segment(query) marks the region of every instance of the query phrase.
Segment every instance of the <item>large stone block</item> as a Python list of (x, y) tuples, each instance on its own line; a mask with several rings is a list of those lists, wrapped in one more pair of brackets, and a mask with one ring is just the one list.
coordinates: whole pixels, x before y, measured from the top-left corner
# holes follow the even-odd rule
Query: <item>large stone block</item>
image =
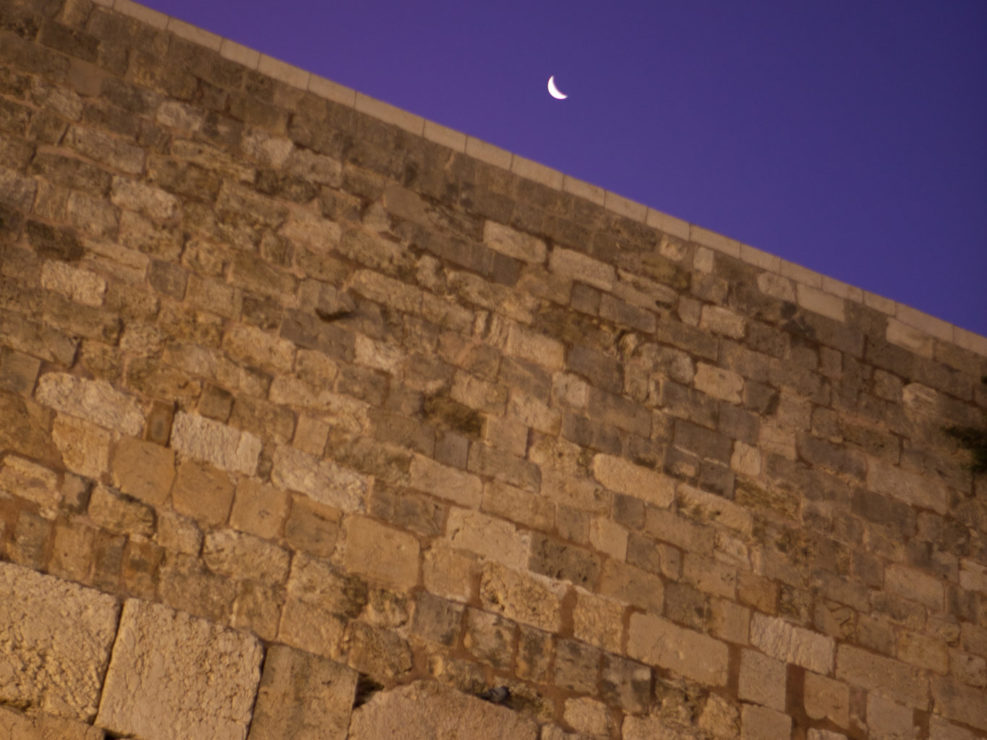
[(102, 680), (108, 661), (117, 621), (118, 605), (113, 597), (9, 563), (0, 563), (0, 702), (18, 706), (33, 706), (48, 714), (88, 721), (96, 714)]
[(625, 494), (659, 507), (666, 507), (674, 500), (675, 480), (662, 475), (651, 469), (631, 463), (623, 458), (605, 454), (597, 454), (593, 460), (593, 475), (604, 486), (615, 492)]
[(755, 613), (751, 623), (751, 643), (770, 656), (786, 662), (793, 663), (821, 674), (828, 674), (832, 672), (834, 648), (833, 638), (793, 625), (783, 619)]
[(56, 410), (85, 420), (104, 428), (132, 436), (140, 436), (143, 429), (144, 415), (136, 399), (115, 389), (108, 382), (89, 380), (65, 373), (46, 373), (39, 378), (36, 396), (39, 402)]
[(495, 563), (488, 563), (483, 569), (480, 585), (480, 603), (486, 610), (498, 613), (516, 621), (550, 632), (557, 632), (561, 624), (562, 598), (568, 588), (542, 576), (514, 571)]
[(408, 590), (418, 583), (420, 547), (417, 539), (412, 535), (362, 516), (351, 516), (344, 519), (343, 528), (345, 533), (341, 556), (342, 563), (347, 570), (358, 573), (383, 584), (401, 590)]
[(365, 511), (366, 501), (369, 483), (366, 477), (355, 472), (339, 466), (328, 460), (321, 460), (289, 446), (279, 446), (273, 457), (272, 482), (279, 487), (305, 493), (313, 499), (344, 511)]
[(851, 645), (844, 644), (840, 646), (837, 656), (835, 677), (851, 685), (882, 693), (894, 698), (912, 708), (927, 709), (929, 704), (929, 681), (924, 671), (893, 659), (887, 658)]
[(647, 614), (636, 613), (631, 615), (627, 644), (627, 654), (631, 657), (653, 666), (669, 669), (676, 674), (709, 685), (726, 686), (728, 675), (728, 650), (726, 644), (701, 633), (682, 628), (662, 618)]
[(379, 692), (368, 702), (353, 713), (349, 737), (353, 740), (375, 740), (386, 737), (395, 740), (430, 740), (434, 738), (470, 738), (474, 740), (535, 740), (538, 736), (538, 725), (530, 718), (504, 707), (466, 695), (436, 683), (422, 681), (388, 691)]
[(180, 411), (175, 415), (171, 440), (172, 447), (181, 453), (228, 471), (252, 474), (256, 468), (262, 442), (254, 435), (195, 414), (190, 414)]
[(96, 722), (114, 732), (149, 738), (243, 738), (247, 730), (258, 682), (263, 651), (259, 642), (253, 637), (159, 605), (130, 599), (124, 605)]
[(288, 737), (299, 740), (343, 740), (347, 734), (357, 681), (356, 671), (328, 660), (281, 645), (273, 645), (268, 650), (248, 736), (249, 740), (275, 740)]

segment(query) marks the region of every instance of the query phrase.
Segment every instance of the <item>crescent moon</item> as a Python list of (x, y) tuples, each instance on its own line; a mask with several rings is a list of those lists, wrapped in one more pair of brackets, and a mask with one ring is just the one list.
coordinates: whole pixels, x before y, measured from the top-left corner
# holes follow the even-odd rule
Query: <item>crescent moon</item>
[(549, 78), (547, 87), (549, 92), (552, 97), (559, 100), (565, 100), (568, 96), (559, 91), (555, 84), (554, 79), (554, 74)]

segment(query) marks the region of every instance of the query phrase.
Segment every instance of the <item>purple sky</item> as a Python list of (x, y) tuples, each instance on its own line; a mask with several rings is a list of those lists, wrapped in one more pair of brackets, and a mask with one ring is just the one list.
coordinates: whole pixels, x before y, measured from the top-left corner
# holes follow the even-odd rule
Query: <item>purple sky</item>
[[(754, 0), (625, 1), (529, 0), (410, 2), (406, 0), (239, 0), (234, 4), (197, 0), (145, 0), (149, 6), (390, 103), (660, 210), (987, 335), (987, 3), (983, 0)], [(554, 101), (545, 88), (550, 73), (568, 100)]]

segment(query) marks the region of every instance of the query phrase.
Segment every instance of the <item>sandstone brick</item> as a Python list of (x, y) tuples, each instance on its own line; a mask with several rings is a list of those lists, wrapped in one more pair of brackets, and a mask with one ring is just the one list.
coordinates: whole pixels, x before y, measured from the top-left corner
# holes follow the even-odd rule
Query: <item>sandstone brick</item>
[(836, 678), (856, 686), (894, 696), (911, 707), (921, 709), (927, 708), (929, 703), (929, 685), (923, 671), (895, 660), (883, 657), (850, 645), (844, 644), (839, 647), (836, 664)]
[(174, 451), (156, 444), (124, 436), (117, 444), (113, 454), (111, 469), (113, 483), (124, 493), (156, 506), (163, 504), (167, 497), (175, 474)]
[(138, 437), (143, 429), (144, 416), (136, 399), (118, 391), (104, 381), (92, 381), (64, 373), (46, 373), (39, 378), (36, 396), (39, 402), (56, 410), (85, 420), (111, 430)]
[(613, 723), (612, 719), (608, 712), (605, 704), (588, 697), (566, 699), (563, 709), (563, 718), (566, 723), (578, 732), (594, 736), (609, 736)]
[(747, 704), (743, 706), (741, 721), (742, 725), (741, 739), (746, 740), (774, 740), (791, 736), (792, 717), (765, 707)]
[(463, 606), (432, 595), (426, 592), (422, 592), (417, 596), (412, 630), (415, 635), (448, 647), (454, 646), (458, 642), (464, 610)]
[(746, 321), (739, 315), (727, 309), (712, 305), (705, 305), (702, 309), (699, 327), (702, 329), (714, 332), (738, 339), (744, 336)]
[(275, 538), (280, 532), (286, 517), (288, 506), (288, 496), (286, 492), (273, 486), (266, 485), (251, 479), (243, 479), (237, 485), (233, 506), (230, 516), (230, 523), (235, 529), (269, 539)]
[(549, 255), (549, 266), (551, 270), (565, 277), (587, 283), (603, 290), (612, 290), (615, 280), (615, 272), (612, 266), (599, 261), (580, 253), (560, 247), (554, 247)]
[(563, 370), (565, 352), (563, 344), (554, 339), (512, 323), (509, 327), (503, 346), (503, 351), (508, 355), (529, 361), (552, 372)]
[(345, 621), (316, 605), (288, 597), (285, 604), (278, 630), (278, 641), (312, 654), (333, 658), (338, 657), (339, 645), (343, 637), (345, 626)]
[(885, 587), (889, 593), (897, 594), (905, 598), (917, 601), (928, 607), (935, 612), (940, 611), (944, 608), (945, 591), (943, 581), (920, 570), (897, 564), (890, 564), (885, 571)]
[(98, 479), (108, 467), (111, 438), (110, 433), (99, 427), (81, 419), (59, 414), (53, 422), (51, 438), (60, 452), (63, 460), (68, 469), (86, 477)]
[(884, 737), (896, 737), (907, 738), (916, 736), (916, 730), (913, 710), (875, 692), (869, 692), (867, 699), (867, 727), (871, 736)]
[(414, 488), (465, 507), (475, 508), (479, 506), (482, 493), (482, 484), (479, 478), (474, 475), (440, 464), (425, 456), (417, 455), (412, 460), (410, 471), (410, 485)]
[(707, 685), (718, 686), (727, 685), (728, 651), (724, 643), (697, 632), (682, 628), (662, 618), (648, 614), (631, 614), (627, 643), (627, 654), (633, 658), (649, 664), (668, 669), (677, 674)]
[(531, 537), (529, 533), (521, 532), (513, 525), (506, 521), (476, 511), (452, 507), (449, 511), (446, 527), (446, 538), (450, 546), (467, 550), (487, 559), (495, 561), (515, 570), (522, 570), (526, 566), (531, 546)]
[(282, 583), (288, 574), (289, 554), (280, 548), (253, 536), (228, 530), (220, 530), (207, 533), (204, 540), (202, 556), (204, 563), (214, 572), (238, 579), (255, 579), (267, 584)]
[(624, 604), (592, 593), (581, 588), (576, 588), (576, 602), (573, 608), (573, 634), (578, 639), (612, 653), (619, 653), (622, 645), (622, 620), (625, 609)]
[(723, 599), (712, 599), (710, 603), (710, 629), (712, 635), (732, 643), (743, 644), (748, 644), (750, 616), (750, 610), (729, 600)]
[(325, 611), (343, 618), (353, 618), (359, 615), (368, 602), (368, 587), (363, 581), (354, 575), (345, 573), (323, 560), (297, 553), (292, 561), (290, 575), (286, 590), (289, 598), (316, 606)]
[(5, 647), (0, 662), (0, 701), (17, 706), (33, 706), (46, 713), (83, 721), (90, 721), (97, 711), (102, 677), (107, 665), (116, 627), (118, 607), (113, 597), (8, 563), (0, 563), (0, 638)]
[(840, 727), (848, 728), (850, 719), (850, 690), (846, 684), (808, 671), (805, 675), (804, 692), (804, 705), (806, 713), (811, 719), (822, 720), (830, 720)]
[(41, 280), (42, 287), (62, 294), (71, 300), (85, 305), (98, 307), (102, 305), (106, 287), (106, 281), (95, 273), (59, 262), (49, 260), (42, 265)]
[(940, 714), (948, 719), (971, 726), (982, 732), (987, 732), (987, 705), (983, 700), (983, 690), (978, 688), (963, 685), (954, 679), (947, 677), (934, 677), (931, 682), (933, 707), (936, 714)]
[[(217, 626), (166, 607), (130, 599), (124, 604), (117, 641), (106, 677), (97, 723), (116, 732), (157, 737), (165, 730), (184, 736), (206, 735), (217, 738), (243, 738), (248, 726), (254, 695), (259, 679), (263, 649), (254, 637)], [(188, 696), (196, 696), (196, 702), (188, 702)]]
[(545, 261), (547, 249), (544, 241), (496, 222), (487, 220), (484, 224), (483, 240), (486, 245), (495, 250), (510, 257), (533, 263), (540, 263)]
[(678, 508), (679, 512), (701, 523), (715, 523), (729, 528), (743, 534), (749, 534), (753, 527), (753, 518), (750, 512), (744, 508), (722, 497), (681, 483), (676, 491), (679, 503)]
[(408, 643), (394, 632), (357, 621), (353, 621), (348, 624), (342, 643), (342, 652), (347, 664), (361, 672), (369, 675), (376, 680), (392, 681), (396, 677), (406, 674), (412, 667), (411, 651)]
[(784, 663), (752, 650), (743, 650), (741, 654), (738, 693), (740, 699), (751, 701), (781, 711), (785, 711), (786, 691), (786, 667)]
[(295, 349), (292, 343), (275, 337), (255, 327), (247, 326), (233, 326), (225, 335), (223, 341), (223, 350), (236, 361), (264, 369), (275, 374), (289, 372), (293, 364)]
[(868, 461), (866, 484), (869, 489), (888, 495), (911, 505), (931, 509), (942, 515), (947, 511), (949, 498), (948, 491), (943, 483), (905, 470), (881, 460), (872, 459)]
[(834, 648), (833, 639), (791, 624), (783, 619), (755, 613), (751, 623), (751, 643), (770, 656), (786, 662), (794, 663), (822, 674), (832, 673)]
[(561, 600), (566, 588), (542, 576), (514, 571), (496, 563), (487, 563), (482, 570), (480, 585), (480, 603), (486, 610), (500, 614), (518, 622), (551, 632), (556, 632), (560, 626), (561, 614)]
[(415, 586), (419, 579), (419, 561), (420, 547), (417, 539), (408, 533), (382, 525), (371, 519), (361, 516), (350, 516), (343, 520), (344, 539), (340, 561), (347, 569), (399, 590), (407, 590)]
[(221, 469), (248, 474), (254, 473), (261, 447), (261, 441), (255, 436), (201, 416), (180, 411), (176, 414), (173, 425), (171, 444), (178, 452), (209, 463)]
[(16, 740), (29, 740), (33, 738), (45, 738), (45, 740), (103, 740), (104, 734), (101, 729), (78, 721), (45, 715), (26, 715), (7, 707), (0, 707), (0, 735)]
[(674, 497), (674, 481), (650, 469), (629, 462), (622, 458), (606, 454), (597, 454), (593, 460), (593, 474), (600, 483), (613, 491), (637, 498), (655, 506), (666, 507), (671, 503)]
[(498, 669), (509, 668), (514, 649), (515, 635), (518, 625), (500, 616), (474, 609), (468, 609), (463, 637), (463, 646), (474, 656)]
[(531, 718), (503, 707), (471, 697), (434, 682), (420, 682), (377, 693), (364, 705), (354, 711), (350, 725), (349, 737), (353, 740), (372, 740), (383, 737), (400, 737), (412, 726), (425, 737), (468, 737), (477, 740), (537, 740), (539, 727)]
[(140, 174), (144, 167), (145, 153), (143, 149), (130, 143), (116, 138), (101, 130), (79, 126), (71, 126), (68, 131), (64, 140), (65, 145), (96, 161), (129, 174)]
[(467, 602), (471, 599), (473, 576), (475, 572), (479, 572), (480, 566), (475, 556), (455, 550), (441, 543), (432, 544), (424, 553), (422, 569), (425, 588), (430, 592), (454, 601)]
[(696, 389), (711, 396), (733, 403), (740, 403), (742, 395), (744, 382), (741, 376), (731, 371), (700, 362), (697, 366), (694, 382)]
[(284, 524), (284, 539), (294, 549), (299, 550), (318, 556), (327, 557), (334, 551), (339, 534), (342, 512), (334, 508), (311, 499), (307, 496), (299, 494), (291, 497), (290, 509)]
[(97, 484), (91, 495), (88, 508), (89, 516), (102, 528), (122, 534), (149, 536), (153, 534), (155, 526), (155, 515), (153, 509), (137, 501), (129, 500), (106, 486)]
[(44, 516), (53, 517), (62, 498), (57, 473), (22, 457), (9, 453), (0, 464), (0, 491), (4, 491), (12, 495), (38, 504)]
[(598, 517), (591, 520), (589, 536), (590, 544), (596, 549), (618, 561), (622, 561), (626, 558), (628, 542), (628, 531), (608, 518)]
[(179, 466), (172, 491), (172, 499), (175, 510), (196, 520), (215, 525), (224, 523), (228, 517), (233, 497), (233, 485), (227, 473), (209, 465), (193, 461), (186, 461)]
[(279, 446), (274, 454), (272, 474), (272, 481), (279, 487), (305, 493), (317, 501), (330, 505), (345, 511), (365, 511), (369, 482), (364, 476), (339, 466), (328, 460), (321, 460), (287, 446)]
[(4, 347), (0, 351), (0, 389), (28, 396), (32, 393), (39, 370), (41, 362), (38, 358)]
[(110, 198), (111, 202), (118, 207), (140, 213), (154, 221), (161, 223), (169, 221), (176, 217), (180, 211), (180, 202), (174, 195), (145, 183), (121, 177), (113, 177)]
[(274, 645), (268, 649), (252, 718), (248, 740), (274, 739), (287, 736), (303, 739), (326, 738), (330, 740), (342, 740), (346, 737), (358, 677), (355, 671), (331, 661), (284, 646)]

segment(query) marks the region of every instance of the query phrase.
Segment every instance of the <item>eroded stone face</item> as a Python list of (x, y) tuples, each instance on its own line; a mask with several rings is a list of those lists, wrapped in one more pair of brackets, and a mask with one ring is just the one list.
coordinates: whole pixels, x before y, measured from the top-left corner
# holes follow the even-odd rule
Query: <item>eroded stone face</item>
[(463, 694), (434, 682), (419, 681), (396, 689), (377, 693), (364, 705), (354, 711), (351, 721), (349, 739), (354, 740), (376, 740), (383, 738), (402, 740), (470, 738), (474, 740), (533, 740), (538, 737), (538, 726), (532, 719), (500, 706)]
[(9, 563), (0, 563), (0, 703), (36, 707), (49, 714), (88, 721), (96, 712), (101, 682), (110, 654), (119, 606), (113, 597)]
[(115, 732), (149, 738), (203, 737), (243, 739), (249, 725), (255, 692), (260, 678), (260, 666), (263, 650), (256, 638), (162, 606), (131, 599), (125, 603), (96, 721), (98, 725)]

